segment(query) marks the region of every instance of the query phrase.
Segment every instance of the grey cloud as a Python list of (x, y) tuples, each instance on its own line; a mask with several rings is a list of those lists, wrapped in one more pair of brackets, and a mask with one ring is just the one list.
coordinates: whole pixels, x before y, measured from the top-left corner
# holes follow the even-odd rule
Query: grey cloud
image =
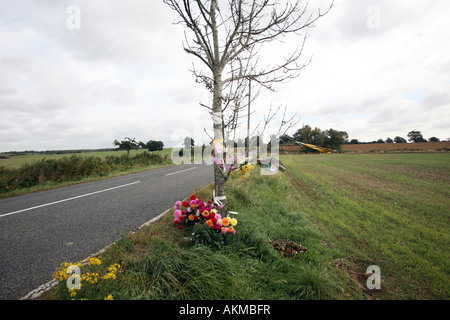
[(425, 108), (429, 109), (433, 109), (441, 107), (444, 107), (448, 109), (446, 110), (450, 110), (450, 85), (448, 85), (447, 88), (439, 89), (433, 92), (430, 92), (425, 95), (421, 101), (421, 103)]
[[(210, 97), (202, 86), (195, 84), (189, 70), (195, 60), (182, 50), (183, 28), (174, 24), (176, 14), (161, 1), (132, 0), (126, 1), (95, 0), (47, 1), (14, 0), (0, 2), (0, 134), (0, 151), (16, 149), (46, 149), (88, 147), (88, 139), (94, 147), (110, 146), (113, 139), (134, 136), (138, 139), (168, 139), (181, 122), (191, 132), (203, 119), (208, 126), (210, 118), (198, 102), (209, 103)], [(336, 5), (329, 14), (317, 22), (317, 26), (308, 33), (306, 47), (315, 57), (302, 75), (290, 84), (277, 87), (281, 92), (277, 95), (266, 94), (253, 104), (262, 112), (267, 109), (271, 102), (288, 106), (288, 111), (304, 117), (315, 117), (319, 122), (309, 124), (323, 129), (333, 127), (348, 131), (354, 139), (369, 140), (387, 135), (386, 130), (404, 135), (410, 130), (419, 130), (423, 122), (423, 134), (440, 136), (446, 129), (443, 119), (448, 118), (448, 70), (450, 60), (446, 58), (448, 30), (446, 20), (441, 19), (443, 10), (450, 8), (450, 1), (336, 0)], [(69, 30), (66, 26), (68, 5), (77, 5), (81, 10), (81, 29)], [(369, 6), (380, 7), (381, 29), (371, 30), (367, 27)], [(421, 101), (404, 100), (405, 94), (425, 93)], [(320, 0), (321, 10), (327, 7), (329, 0)], [(436, 134), (430, 128), (441, 128)]]

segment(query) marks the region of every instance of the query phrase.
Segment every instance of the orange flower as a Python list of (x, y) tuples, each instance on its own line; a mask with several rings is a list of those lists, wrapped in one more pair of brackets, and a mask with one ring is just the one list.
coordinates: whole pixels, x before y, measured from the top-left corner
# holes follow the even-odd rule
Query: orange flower
[(222, 226), (226, 227), (228, 226), (230, 222), (230, 218), (226, 217), (227, 218), (223, 218), (222, 221)]
[(207, 220), (206, 222), (210, 228), (213, 227), (213, 222), (211, 220)]
[(195, 217), (193, 214), (190, 214), (188, 217), (189, 220), (192, 221), (196, 218)]
[(234, 227), (233, 226), (229, 226), (231, 227), (228, 227), (228, 232), (232, 233), (234, 231)]
[(209, 211), (206, 210), (202, 212), (202, 216), (205, 218), (207, 218), (209, 214)]

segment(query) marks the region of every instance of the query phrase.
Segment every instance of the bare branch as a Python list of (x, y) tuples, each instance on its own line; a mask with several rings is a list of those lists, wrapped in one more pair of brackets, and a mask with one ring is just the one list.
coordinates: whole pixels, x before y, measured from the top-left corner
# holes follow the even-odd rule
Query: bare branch
[[(317, 14), (310, 13), (307, 3), (299, 0), (162, 0), (180, 16), (180, 22), (193, 34), (191, 39), (185, 34), (184, 50), (197, 58), (208, 67), (210, 74), (207, 75), (193, 67), (192, 71), (198, 82), (204, 84), (213, 97), (211, 107), (201, 103), (213, 116), (222, 118), (213, 120), (214, 139), (224, 141), (224, 132), (231, 133), (239, 126), (240, 111), (245, 107), (244, 98), (248, 97), (246, 87), (250, 81), (270, 90), (274, 90), (273, 85), (299, 76), (301, 70), (310, 63), (299, 63), (306, 40), (306, 31), (314, 26), (315, 22), (329, 12), (334, 3), (323, 13), (319, 10)], [(262, 62), (262, 49), (267, 44), (291, 35), (302, 37), (301, 45), (279, 62), (272, 63)], [(229, 174), (225, 166), (220, 167), (216, 162), (214, 166), (215, 178), (215, 194), (225, 200), (224, 186)], [(279, 134), (285, 128), (291, 128), (296, 115), (286, 120), (286, 108), (280, 125)], [(279, 111), (279, 106), (272, 115), (272, 108), (264, 121), (263, 132)], [(226, 161), (225, 153), (220, 160)], [(259, 123), (255, 131), (260, 127)]]

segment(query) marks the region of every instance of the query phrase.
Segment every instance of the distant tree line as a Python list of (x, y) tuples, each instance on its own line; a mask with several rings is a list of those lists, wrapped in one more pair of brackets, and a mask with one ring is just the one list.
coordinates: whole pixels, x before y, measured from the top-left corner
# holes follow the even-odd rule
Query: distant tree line
[(129, 155), (130, 150), (143, 149), (147, 149), (150, 151), (162, 151), (164, 146), (163, 142), (159, 141), (151, 140), (146, 143), (141, 142), (143, 141), (138, 141), (134, 138), (125, 137), (123, 141), (114, 140), (113, 145), (117, 147), (116, 150), (126, 150)]
[(408, 140), (402, 137), (398, 136), (394, 137), (394, 139), (388, 137), (386, 140), (380, 139), (369, 142), (360, 142), (356, 139), (352, 139), (348, 142), (351, 144), (355, 144), (376, 143), (407, 143), (408, 141), (412, 143), (427, 142), (440, 142), (440, 139), (436, 137), (430, 137), (427, 141), (422, 135), (421, 131), (411, 131), (407, 133)]
[(349, 137), (347, 131), (342, 131), (336, 130), (331, 128), (323, 131), (316, 127), (313, 130), (310, 125), (305, 125), (296, 131), (292, 136), (285, 134), (280, 137), (280, 145), (287, 144), (292, 144), (296, 142), (296, 141), (304, 143), (310, 144), (335, 150), (340, 150), (343, 144), (349, 143)]
[(335, 150), (340, 150), (342, 144), (359, 144), (382, 143), (407, 143), (408, 141), (413, 143), (420, 142), (440, 142), (439, 138), (433, 136), (426, 140), (420, 131), (410, 131), (407, 135), (408, 140), (399, 136), (394, 137), (393, 139), (389, 137), (386, 140), (380, 139), (369, 142), (361, 142), (356, 139), (349, 139), (349, 136), (346, 131), (341, 131), (333, 129), (329, 129), (323, 131), (319, 128), (315, 127), (313, 130), (310, 125), (305, 125), (296, 131), (292, 136), (285, 134), (280, 137), (280, 145), (293, 144), (297, 141), (299, 142), (312, 144), (318, 146), (328, 148)]

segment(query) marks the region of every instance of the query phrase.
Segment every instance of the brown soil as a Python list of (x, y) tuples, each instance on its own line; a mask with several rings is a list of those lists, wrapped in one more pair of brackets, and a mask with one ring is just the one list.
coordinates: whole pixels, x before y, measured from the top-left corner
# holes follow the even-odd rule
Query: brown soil
[(442, 142), (434, 142), (412, 143), (385, 143), (363, 144), (347, 144), (342, 146), (341, 148), (343, 152), (355, 152), (360, 153), (375, 152), (396, 151), (400, 152), (417, 151), (427, 152), (446, 151), (450, 151), (450, 141), (444, 141)]
[[(446, 152), (450, 151), (450, 141), (444, 141), (440, 142), (434, 142), (412, 143), (381, 143), (359, 144), (346, 144), (341, 146), (341, 152), (350, 153), (374, 153), (397, 152)], [(288, 152), (297, 152), (303, 149), (299, 146), (280, 146), (280, 150)]]

